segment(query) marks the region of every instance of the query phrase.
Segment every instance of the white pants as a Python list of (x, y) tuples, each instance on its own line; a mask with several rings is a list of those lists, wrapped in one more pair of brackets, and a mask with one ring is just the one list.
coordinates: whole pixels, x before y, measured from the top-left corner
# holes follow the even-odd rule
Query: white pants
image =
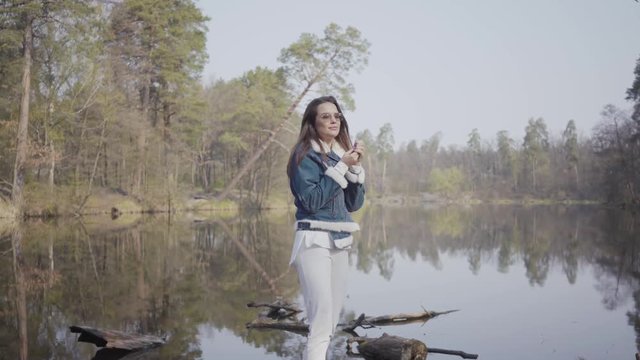
[(303, 359), (308, 360), (325, 360), (329, 344), (334, 331), (338, 323), (346, 291), (346, 278), (348, 270), (348, 250), (340, 249), (329, 249), (317, 246), (300, 248), (294, 262), (298, 273), (310, 330)]

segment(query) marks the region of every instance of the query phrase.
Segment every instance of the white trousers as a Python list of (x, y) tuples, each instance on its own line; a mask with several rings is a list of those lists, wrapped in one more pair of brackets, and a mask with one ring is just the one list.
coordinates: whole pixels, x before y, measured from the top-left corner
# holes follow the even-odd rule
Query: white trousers
[(310, 330), (307, 341), (307, 345), (303, 358), (305, 360), (325, 360), (330, 341), (338, 322), (344, 300), (346, 288), (346, 278), (348, 270), (348, 250), (340, 249), (329, 249), (317, 246), (300, 248), (294, 262), (298, 273)]

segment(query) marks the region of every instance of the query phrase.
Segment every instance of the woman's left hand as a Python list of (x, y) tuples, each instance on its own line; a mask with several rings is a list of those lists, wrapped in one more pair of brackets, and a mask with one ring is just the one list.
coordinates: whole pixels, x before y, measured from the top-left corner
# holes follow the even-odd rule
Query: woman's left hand
[(353, 147), (353, 151), (358, 154), (358, 160), (357, 158), (358, 164), (360, 162), (365, 152), (365, 147), (363, 143), (361, 142), (356, 141)]

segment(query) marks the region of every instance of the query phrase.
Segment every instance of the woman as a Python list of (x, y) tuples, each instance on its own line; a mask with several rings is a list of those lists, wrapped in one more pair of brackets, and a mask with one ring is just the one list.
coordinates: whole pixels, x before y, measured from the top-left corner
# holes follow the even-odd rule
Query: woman
[(348, 269), (348, 252), (353, 240), (351, 233), (360, 229), (358, 224), (354, 223), (349, 213), (357, 210), (363, 205), (365, 192), (364, 185), (364, 172), (359, 161), (365, 150), (363, 144), (357, 143), (352, 146), (348, 130), (348, 126), (337, 101), (332, 95), (313, 99), (308, 105), (303, 116), (299, 138), (291, 153), (287, 170), (296, 208), (296, 233), (291, 259), (297, 270), (310, 328), (304, 360), (325, 360), (330, 340), (338, 322), (346, 290), (346, 276)]

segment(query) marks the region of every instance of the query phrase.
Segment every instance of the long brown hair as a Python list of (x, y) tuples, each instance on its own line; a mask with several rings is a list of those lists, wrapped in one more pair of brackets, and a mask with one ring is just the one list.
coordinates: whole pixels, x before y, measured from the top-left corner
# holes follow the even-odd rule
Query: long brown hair
[[(296, 143), (292, 149), (287, 166), (287, 173), (290, 178), (293, 172), (293, 168), (298, 166), (311, 147), (311, 141), (314, 140), (320, 144), (320, 138), (315, 127), (318, 106), (324, 103), (331, 103), (335, 105), (339, 113), (343, 114), (340, 106), (334, 96), (324, 96), (311, 100), (307, 106), (302, 119), (300, 132)], [(352, 145), (349, 133), (348, 125), (343, 115), (342, 115), (339, 132), (335, 140), (342, 146), (345, 151), (351, 149)]]

